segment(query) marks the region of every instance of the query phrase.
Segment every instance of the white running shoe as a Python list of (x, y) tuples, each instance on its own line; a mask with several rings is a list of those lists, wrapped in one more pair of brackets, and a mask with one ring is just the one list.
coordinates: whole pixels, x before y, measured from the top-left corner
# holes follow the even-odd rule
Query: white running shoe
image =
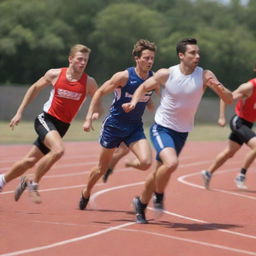
[(27, 184), (30, 197), (31, 197), (32, 201), (33, 202), (37, 204), (40, 204), (42, 202), (41, 199), (40, 195), (38, 191), (38, 183), (30, 182), (32, 183), (29, 183)]
[(209, 185), (212, 175), (209, 171), (205, 170), (204, 170), (200, 172), (202, 173), (201, 174), (203, 179), (204, 185), (206, 189), (209, 189)]
[(242, 189), (247, 189), (247, 186), (245, 185), (246, 177), (245, 175), (240, 173), (240, 174), (237, 175), (235, 179), (235, 181), (237, 188)]
[(2, 174), (0, 174), (0, 193), (2, 191), (5, 184), (4, 179), (4, 175)]

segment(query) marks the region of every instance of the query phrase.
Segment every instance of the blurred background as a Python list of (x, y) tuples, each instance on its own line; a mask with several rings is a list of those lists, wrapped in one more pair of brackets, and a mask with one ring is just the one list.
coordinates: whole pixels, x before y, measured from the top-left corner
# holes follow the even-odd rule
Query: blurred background
[[(178, 62), (175, 49), (177, 41), (185, 37), (194, 37), (198, 39), (198, 43), (201, 50), (201, 59), (200, 66), (213, 71), (224, 85), (233, 90), (240, 84), (250, 79), (254, 75), (252, 69), (256, 62), (256, 21), (255, 17), (256, 9), (256, 0), (72, 0), (0, 0), (0, 121), (8, 122), (15, 113), (27, 88), (49, 69), (67, 66), (69, 50), (73, 44), (80, 43), (87, 45), (92, 50), (87, 69), (87, 73), (95, 78), (99, 86), (114, 73), (135, 64), (131, 55), (134, 43), (141, 38), (156, 42), (158, 49), (154, 69), (171, 66)], [(214, 93), (208, 90), (202, 102), (197, 115), (197, 121), (203, 123), (215, 123), (218, 115), (218, 102)], [(46, 89), (26, 110), (24, 114), (24, 120), (33, 120), (37, 114), (41, 112), (43, 104), (48, 98), (49, 90)], [(76, 118), (83, 119), (86, 111), (85, 105)], [(113, 97), (107, 97), (104, 105), (108, 108)], [(145, 118), (149, 123), (152, 119), (152, 113), (146, 113)], [(229, 115), (233, 114), (231, 108)]]

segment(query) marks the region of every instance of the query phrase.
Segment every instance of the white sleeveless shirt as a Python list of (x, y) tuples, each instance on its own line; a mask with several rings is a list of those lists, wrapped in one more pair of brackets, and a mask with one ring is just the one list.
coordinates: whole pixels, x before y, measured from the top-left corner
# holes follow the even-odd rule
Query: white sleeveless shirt
[(160, 125), (167, 128), (180, 132), (189, 132), (192, 130), (194, 123), (194, 118), (203, 93), (203, 69), (200, 67), (196, 67), (193, 73), (186, 75), (181, 73), (179, 64), (169, 68), (170, 72), (169, 77), (161, 93), (161, 98), (159, 107), (157, 109), (155, 116), (155, 122)]

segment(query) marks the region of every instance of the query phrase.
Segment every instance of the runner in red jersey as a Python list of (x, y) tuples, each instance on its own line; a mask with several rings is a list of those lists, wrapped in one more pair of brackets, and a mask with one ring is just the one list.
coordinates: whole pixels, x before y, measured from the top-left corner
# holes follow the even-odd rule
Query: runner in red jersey
[[(219, 153), (214, 161), (207, 170), (204, 170), (201, 172), (205, 187), (208, 189), (211, 178), (213, 173), (238, 151), (245, 142), (251, 150), (245, 157), (240, 172), (235, 179), (236, 186), (240, 189), (246, 189), (247, 187), (245, 184), (246, 177), (246, 173), (248, 169), (253, 162), (256, 156), (256, 133), (252, 129), (253, 125), (256, 120), (256, 78), (254, 78), (245, 83), (241, 84), (233, 93), (234, 100), (238, 100), (235, 107), (235, 115), (231, 118), (230, 123), (231, 133), (229, 137), (229, 142), (227, 146), (223, 151)], [(218, 122), (219, 126), (225, 126), (226, 122), (225, 115), (225, 104), (221, 101), (220, 110), (220, 116)]]
[[(64, 153), (64, 146), (62, 138), (68, 130), (71, 122), (77, 113), (88, 94), (91, 98), (98, 87), (95, 80), (84, 72), (87, 65), (90, 53), (90, 49), (84, 45), (76, 44), (71, 48), (68, 60), (70, 65), (66, 68), (50, 69), (37, 81), (28, 89), (15, 115), (10, 122), (10, 127), (13, 129), (21, 120), (23, 111), (32, 100), (39, 94), (41, 90), (49, 86), (53, 86), (49, 99), (45, 104), (43, 108), (43, 112), (36, 117), (35, 122), (35, 127), (38, 137), (30, 151), (20, 160), (16, 162), (6, 174), (0, 176), (0, 191), (6, 183), (25, 173), (30, 168), (35, 167), (34, 175), (27, 177), (23, 176), (15, 192), (15, 200), (18, 200), (25, 189), (28, 188), (33, 202), (40, 203), (41, 199), (38, 190), (38, 184), (40, 180), (53, 164), (61, 158)], [(99, 113), (94, 113), (94, 118), (98, 117)]]

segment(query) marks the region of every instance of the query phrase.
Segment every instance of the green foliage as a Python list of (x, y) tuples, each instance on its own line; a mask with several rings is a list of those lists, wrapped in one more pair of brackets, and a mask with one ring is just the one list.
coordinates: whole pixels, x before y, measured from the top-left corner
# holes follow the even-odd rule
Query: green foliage
[(31, 84), (50, 68), (68, 65), (67, 59), (70, 46), (76, 43), (84, 43), (92, 49), (91, 56), (87, 71), (91, 75), (95, 77), (97, 81), (102, 82), (114, 73), (134, 64), (131, 54), (132, 47), (138, 39), (143, 38), (153, 41), (158, 45), (158, 52), (154, 68), (167, 67), (178, 62), (175, 50), (176, 42), (185, 37), (197, 37), (201, 52), (201, 65), (214, 71), (222, 82), (232, 89), (252, 76), (251, 70), (256, 58), (255, 48), (256, 36), (256, 21), (255, 17), (256, 9), (256, 0), (250, 0), (247, 5), (241, 5), (239, 0), (230, 0), (229, 4), (225, 5), (216, 0), (72, 0), (23, 0), (0, 0), (0, 83)]

